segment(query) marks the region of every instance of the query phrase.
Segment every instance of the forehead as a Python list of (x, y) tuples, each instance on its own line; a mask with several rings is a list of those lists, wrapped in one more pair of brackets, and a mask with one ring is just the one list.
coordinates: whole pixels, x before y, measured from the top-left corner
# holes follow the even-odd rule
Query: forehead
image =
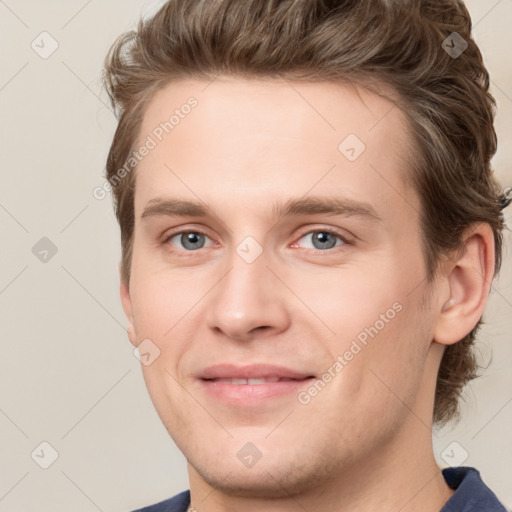
[(260, 203), (264, 196), (274, 201), (277, 191), (301, 195), (314, 188), (316, 193), (343, 186), (345, 193), (353, 199), (372, 193), (376, 198), (400, 201), (399, 196), (410, 194), (402, 177), (407, 173), (411, 147), (408, 125), (404, 115), (391, 101), (352, 85), (331, 82), (301, 83), (275, 79), (271, 80), (247, 79), (221, 76), (211, 82), (189, 79), (171, 83), (156, 93), (146, 108), (137, 143), (138, 148), (151, 140), (152, 150), (137, 164), (136, 193), (136, 213), (149, 200), (164, 193), (177, 193), (191, 197), (199, 191), (213, 200), (235, 189), (245, 194), (246, 199)]
[[(352, 83), (316, 82), (295, 82), (279, 79), (249, 79), (221, 76), (210, 81), (190, 79), (184, 79), (170, 83), (155, 93), (146, 108), (138, 139), (152, 133), (159, 139), (158, 128), (169, 121), (171, 126), (167, 126), (169, 133), (164, 130), (163, 138), (172, 133), (172, 138), (178, 137), (181, 131), (185, 137), (192, 130), (198, 137), (209, 132), (221, 133), (240, 128), (245, 132), (250, 131), (253, 137), (258, 131), (263, 135), (274, 132), (281, 136), (283, 127), (290, 137), (304, 135), (306, 126), (310, 136), (315, 132), (318, 137), (326, 138), (335, 142), (347, 132), (356, 134), (364, 142), (379, 142), (386, 129), (392, 126), (400, 131), (392, 137), (387, 137), (387, 143), (404, 142), (407, 123), (405, 117), (390, 99), (375, 94)], [(381, 87), (388, 97), (395, 96), (394, 92)], [(209, 140), (201, 140), (202, 145), (206, 144)], [(190, 109), (188, 105), (193, 102), (195, 106)]]

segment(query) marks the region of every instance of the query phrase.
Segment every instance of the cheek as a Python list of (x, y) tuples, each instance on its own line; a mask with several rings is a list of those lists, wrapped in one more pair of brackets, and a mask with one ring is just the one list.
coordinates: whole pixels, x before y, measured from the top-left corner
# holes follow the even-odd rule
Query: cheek
[(164, 364), (165, 356), (161, 356), (151, 365), (142, 367), (144, 379), (149, 396), (158, 415), (171, 436), (176, 442), (176, 436), (183, 432), (190, 431), (186, 424), (187, 418), (181, 412), (191, 410), (196, 404), (190, 401), (189, 395), (183, 392), (183, 387), (177, 381), (175, 375), (175, 369), (168, 364)]
[(428, 322), (419, 297), (421, 286), (417, 292), (411, 293), (409, 276), (406, 272), (402, 275), (396, 271), (397, 265), (387, 267), (383, 265), (377, 272), (370, 269), (358, 279), (353, 279), (353, 274), (347, 273), (346, 279), (331, 280), (328, 289), (332, 291), (338, 289), (337, 296), (325, 302), (324, 313), (329, 310), (329, 316), (324, 319), (335, 333), (329, 344), (329, 352), (333, 361), (342, 356), (344, 378), (337, 379), (340, 395), (349, 395), (351, 403), (365, 403), (369, 410), (375, 410), (396, 415), (403, 406), (401, 399), (407, 404), (411, 401), (422, 379), (422, 371), (430, 344)]
[[(345, 340), (355, 338), (361, 333), (363, 339), (368, 328), (373, 331), (376, 323), (378, 331), (382, 331), (391, 322), (399, 315), (400, 304), (404, 301), (404, 287), (399, 273), (381, 258), (380, 264), (368, 265), (351, 264), (337, 268), (321, 269), (311, 269), (307, 272), (294, 271), (285, 278), (294, 284), (294, 293), (309, 310), (328, 327), (336, 338)], [(307, 315), (313, 321), (314, 317)]]
[(159, 259), (134, 250), (131, 281), (130, 285), (134, 317), (134, 324), (139, 338), (142, 336), (164, 340), (172, 336), (173, 331), (201, 300), (207, 291), (209, 281), (201, 278), (194, 272), (172, 271)]
[(377, 335), (371, 342), (365, 363), (375, 399), (387, 403), (387, 408), (396, 415), (407, 414), (408, 410), (413, 407), (416, 395), (424, 377), (423, 373), (430, 343), (429, 331), (427, 323), (422, 317), (422, 308), (414, 301), (410, 300), (401, 302), (402, 309)]

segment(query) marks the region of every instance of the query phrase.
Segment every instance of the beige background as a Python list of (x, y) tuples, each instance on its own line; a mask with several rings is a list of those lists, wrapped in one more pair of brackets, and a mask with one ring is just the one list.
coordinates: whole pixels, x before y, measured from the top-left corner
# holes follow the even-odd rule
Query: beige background
[[(0, 426), (0, 511), (18, 512), (103, 511), (122, 512), (163, 499), (188, 487), (185, 460), (166, 433), (150, 403), (138, 364), (125, 333), (125, 322), (118, 295), (119, 236), (109, 197), (102, 200), (94, 199), (92, 189), (103, 184), (102, 173), (116, 123), (99, 83), (103, 58), (115, 37), (135, 24), (140, 13), (152, 13), (161, 2), (145, 0), (47, 0), (0, 0), (0, 35), (2, 41), (0, 91), (2, 158), (2, 185), (0, 189), (0, 307), (1, 319)], [(467, 388), (464, 418), (459, 425), (434, 433), (434, 446), (440, 465), (446, 466), (443, 456), (461, 460), (467, 451), (466, 465), (476, 466), (507, 507), (512, 507), (512, 433), (512, 309), (511, 234), (507, 231), (503, 273), (494, 286), (479, 347), (484, 362), (493, 354), (492, 363), (484, 376)], [(492, 75), (493, 88), (499, 107), (497, 126), (501, 145), (494, 165), (503, 185), (512, 185), (512, 0), (468, 1), (476, 27), (475, 32)], [(30, 45), (46, 30), (60, 47), (44, 60)], [(48, 237), (57, 248), (57, 253), (43, 264), (31, 250), (42, 237)], [(59, 456), (47, 470), (38, 465), (50, 462), (51, 449), (39, 443), (48, 442)], [(48, 35), (46, 40), (37, 51), (52, 49)], [(510, 227), (512, 216), (510, 207), (506, 216)]]

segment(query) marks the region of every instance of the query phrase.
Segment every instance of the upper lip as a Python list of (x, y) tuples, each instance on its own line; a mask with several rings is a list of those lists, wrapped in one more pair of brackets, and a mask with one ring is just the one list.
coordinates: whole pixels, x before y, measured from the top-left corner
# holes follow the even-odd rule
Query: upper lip
[(243, 366), (238, 366), (234, 364), (219, 364), (205, 368), (197, 377), (201, 379), (232, 379), (267, 378), (276, 378), (302, 379), (313, 376), (309, 373), (301, 372), (286, 367), (266, 364), (254, 364)]

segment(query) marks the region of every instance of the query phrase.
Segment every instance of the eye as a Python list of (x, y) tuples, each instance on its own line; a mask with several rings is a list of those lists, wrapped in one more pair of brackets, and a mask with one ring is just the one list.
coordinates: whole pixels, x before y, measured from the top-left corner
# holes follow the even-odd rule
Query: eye
[[(194, 251), (211, 245), (211, 239), (205, 234), (201, 232), (195, 231), (185, 231), (171, 235), (167, 238), (166, 242), (171, 244), (172, 246), (189, 251)], [(207, 244), (209, 240), (210, 244)]]
[(318, 230), (307, 233), (299, 239), (298, 244), (301, 247), (320, 250), (326, 250), (331, 249), (337, 246), (344, 245), (347, 241), (340, 235), (328, 230)]

